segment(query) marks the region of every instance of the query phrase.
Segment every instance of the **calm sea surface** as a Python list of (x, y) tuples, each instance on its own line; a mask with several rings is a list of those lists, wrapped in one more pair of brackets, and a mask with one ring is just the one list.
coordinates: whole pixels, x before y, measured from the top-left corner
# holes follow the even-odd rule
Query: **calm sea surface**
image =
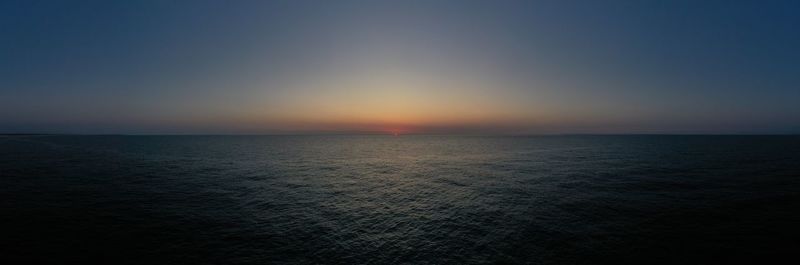
[(549, 136), (535, 137), (375, 136), (0, 136), (0, 264), (61, 263), (75, 261), (132, 264), (396, 264), (481, 264), (485, 263), (564, 264), (704, 264), (755, 263), (795, 256), (800, 249), (800, 136)]

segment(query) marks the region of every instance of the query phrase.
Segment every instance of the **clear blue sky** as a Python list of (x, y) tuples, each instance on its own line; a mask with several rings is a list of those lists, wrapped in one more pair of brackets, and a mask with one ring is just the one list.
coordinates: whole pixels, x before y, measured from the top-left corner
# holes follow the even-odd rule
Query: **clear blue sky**
[(800, 1), (1, 1), (0, 10), (0, 133), (267, 133), (335, 131), (381, 131), (471, 133), (800, 133)]

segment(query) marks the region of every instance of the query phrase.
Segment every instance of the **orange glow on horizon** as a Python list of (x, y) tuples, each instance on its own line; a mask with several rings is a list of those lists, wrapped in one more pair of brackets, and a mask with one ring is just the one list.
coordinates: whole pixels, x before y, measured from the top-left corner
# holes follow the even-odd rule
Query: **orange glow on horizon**
[(448, 65), (448, 71), (441, 72), (420, 70), (427, 67), (412, 65), (392, 65), (393, 61), (369, 60), (363, 64), (350, 65), (345, 61), (336, 69), (312, 72), (277, 85), (268, 83), (263, 84), (263, 101), (256, 101), (232, 117), (227, 117), (221, 120), (235, 120), (263, 131), (354, 132), (379, 133), (395, 135), (494, 130), (501, 127), (515, 132), (521, 127), (563, 120), (566, 116), (546, 104), (532, 104), (530, 96), (521, 94), (519, 87), (532, 84), (519, 84), (467, 69), (470, 65)]
[[(425, 67), (411, 65), (394, 65), (392, 61), (388, 62), (378, 60), (354, 65), (343, 63), (340, 68), (328, 71), (309, 73), (276, 88), (283, 93), (272, 93), (259, 107), (250, 109), (239, 117), (248, 117), (256, 124), (267, 124), (276, 128), (291, 130), (349, 131), (378, 132), (393, 134), (425, 133), (429, 128), (445, 128), (487, 126), (494, 124), (517, 124), (530, 121), (537, 108), (531, 106), (525, 98), (507, 91), (513, 85), (479, 74), (471, 74), (467, 71), (456, 74), (422, 71)], [(459, 70), (463, 65), (452, 67)]]

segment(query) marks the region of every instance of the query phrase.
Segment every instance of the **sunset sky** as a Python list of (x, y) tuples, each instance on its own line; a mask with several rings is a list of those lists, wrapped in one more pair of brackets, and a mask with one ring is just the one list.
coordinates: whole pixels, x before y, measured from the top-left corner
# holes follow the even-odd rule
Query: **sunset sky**
[(0, 133), (260, 134), (368, 132), (498, 134), (607, 133), (800, 133), (800, 1), (1, 1), (0, 12)]

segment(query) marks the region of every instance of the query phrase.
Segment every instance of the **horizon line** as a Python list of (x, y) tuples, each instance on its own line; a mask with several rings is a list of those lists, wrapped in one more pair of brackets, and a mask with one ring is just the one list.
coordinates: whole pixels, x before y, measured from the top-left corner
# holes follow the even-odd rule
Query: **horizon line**
[(330, 133), (0, 133), (0, 136), (389, 136), (393, 137), (406, 136), (493, 136), (516, 137), (539, 136), (800, 136), (800, 133), (537, 133), (515, 134), (491, 133), (403, 133), (398, 135), (382, 132), (353, 132), (335, 133)]

